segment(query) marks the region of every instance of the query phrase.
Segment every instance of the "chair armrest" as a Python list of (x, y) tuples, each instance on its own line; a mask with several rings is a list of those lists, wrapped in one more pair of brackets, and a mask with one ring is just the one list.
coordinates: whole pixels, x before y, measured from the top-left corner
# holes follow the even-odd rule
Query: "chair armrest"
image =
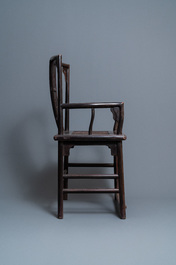
[(110, 108), (112, 113), (113, 113), (113, 118), (115, 122), (114, 124), (114, 128), (113, 130), (115, 134), (122, 134), (122, 130), (124, 117), (124, 103), (122, 102), (100, 102), (98, 103), (67, 103), (61, 104), (61, 108), (64, 109), (87, 109), (87, 108), (91, 109), (92, 115), (91, 114), (91, 119), (89, 127), (89, 134), (92, 134), (92, 130), (95, 113), (95, 108)]
[(122, 107), (122, 105), (125, 103), (121, 102), (100, 102), (98, 103), (67, 103), (61, 104), (62, 109), (75, 109), (92, 108), (107, 108)]

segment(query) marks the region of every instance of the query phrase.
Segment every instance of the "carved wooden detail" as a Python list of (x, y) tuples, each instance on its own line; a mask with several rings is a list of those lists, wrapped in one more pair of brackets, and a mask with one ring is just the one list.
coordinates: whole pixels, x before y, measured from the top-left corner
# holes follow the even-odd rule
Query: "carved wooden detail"
[(63, 150), (64, 156), (69, 156), (70, 154), (70, 149), (75, 147), (73, 146), (75, 145), (71, 144), (67, 145), (69, 144), (65, 145), (64, 146)]
[(118, 127), (120, 118), (120, 111), (119, 107), (113, 107), (115, 108), (111, 108), (111, 113), (112, 111), (114, 122), (115, 120), (113, 131), (116, 135), (118, 131)]
[(111, 152), (112, 157), (113, 156), (117, 156), (118, 154), (117, 144), (108, 144), (110, 145), (106, 145), (110, 148)]

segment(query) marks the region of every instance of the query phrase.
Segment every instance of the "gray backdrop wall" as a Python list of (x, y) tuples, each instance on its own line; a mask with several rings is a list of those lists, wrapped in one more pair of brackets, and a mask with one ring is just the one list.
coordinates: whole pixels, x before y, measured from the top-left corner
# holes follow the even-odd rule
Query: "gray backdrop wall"
[[(108, 101), (125, 101), (125, 115), (124, 132), (129, 138), (124, 144), (125, 180), (127, 197), (163, 196), (175, 196), (175, 154), (176, 146), (175, 137), (176, 123), (175, 119), (176, 107), (176, 93), (175, 89), (176, 79), (175, 71), (176, 67), (176, 1), (167, 0), (138, 0), (128, 1), (114, 0), (102, 1), (94, 0), (84, 1), (78, 0), (22, 1), (2, 0), (0, 6), (0, 34), (1, 38), (0, 59), (0, 120), (1, 129), (0, 140), (0, 176), (1, 180), (0, 193), (1, 198), (17, 197), (22, 198), (29, 196), (35, 198), (40, 191), (40, 197), (52, 198), (52, 193), (56, 191), (56, 160), (57, 147), (52, 137), (57, 132), (53, 117), (50, 101), (48, 74), (48, 62), (50, 57), (59, 53), (63, 54), (63, 60), (71, 65), (71, 102)], [(93, 149), (93, 156), (90, 148), (82, 148), (82, 153), (76, 149), (72, 151), (72, 160), (85, 160), (104, 161), (109, 158), (109, 150), (98, 147)], [(78, 113), (73, 111), (71, 118), (71, 128), (88, 128), (90, 112)], [(112, 128), (111, 112), (97, 111), (95, 123), (95, 128)]]

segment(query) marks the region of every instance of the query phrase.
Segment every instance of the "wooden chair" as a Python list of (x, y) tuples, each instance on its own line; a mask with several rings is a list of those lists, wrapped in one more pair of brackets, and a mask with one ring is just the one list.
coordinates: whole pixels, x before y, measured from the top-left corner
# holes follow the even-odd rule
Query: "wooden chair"
[[(102, 103), (69, 103), (70, 73), (70, 65), (62, 62), (62, 55), (51, 57), (49, 69), (50, 79), (50, 91), (52, 104), (54, 115), (58, 129), (58, 134), (54, 136), (54, 140), (58, 141), (58, 218), (63, 219), (63, 199), (67, 199), (67, 193), (114, 193), (116, 202), (117, 202), (119, 210), (120, 218), (125, 219), (126, 217), (126, 207), (125, 202), (124, 181), (123, 158), (122, 145), (122, 141), (126, 139), (126, 135), (122, 134), (122, 129), (124, 117), (124, 102)], [(108, 146), (111, 150), (111, 154), (113, 157), (113, 163), (69, 163), (69, 154), (70, 148), (82, 145), (101, 145)], [(91, 118), (89, 128), (87, 132), (81, 131), (69, 131), (69, 109), (91, 109)], [(68, 188), (68, 179), (114, 179), (114, 188), (108, 189), (72, 189)], [(93, 124), (96, 108), (108, 108), (113, 112), (114, 126), (112, 132), (107, 131), (92, 131)], [(69, 174), (68, 169), (70, 167), (114, 167), (114, 174)], [(63, 103), (62, 74), (64, 74), (65, 80), (65, 102)], [(63, 116), (63, 112), (65, 112), (65, 117)]]

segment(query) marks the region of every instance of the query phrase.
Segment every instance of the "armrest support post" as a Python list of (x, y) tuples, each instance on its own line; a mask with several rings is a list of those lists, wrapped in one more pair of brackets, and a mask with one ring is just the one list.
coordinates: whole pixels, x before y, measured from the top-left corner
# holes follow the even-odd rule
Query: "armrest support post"
[(95, 110), (93, 107), (91, 110), (91, 119), (89, 127), (89, 135), (93, 134), (92, 133), (93, 124), (95, 115)]

